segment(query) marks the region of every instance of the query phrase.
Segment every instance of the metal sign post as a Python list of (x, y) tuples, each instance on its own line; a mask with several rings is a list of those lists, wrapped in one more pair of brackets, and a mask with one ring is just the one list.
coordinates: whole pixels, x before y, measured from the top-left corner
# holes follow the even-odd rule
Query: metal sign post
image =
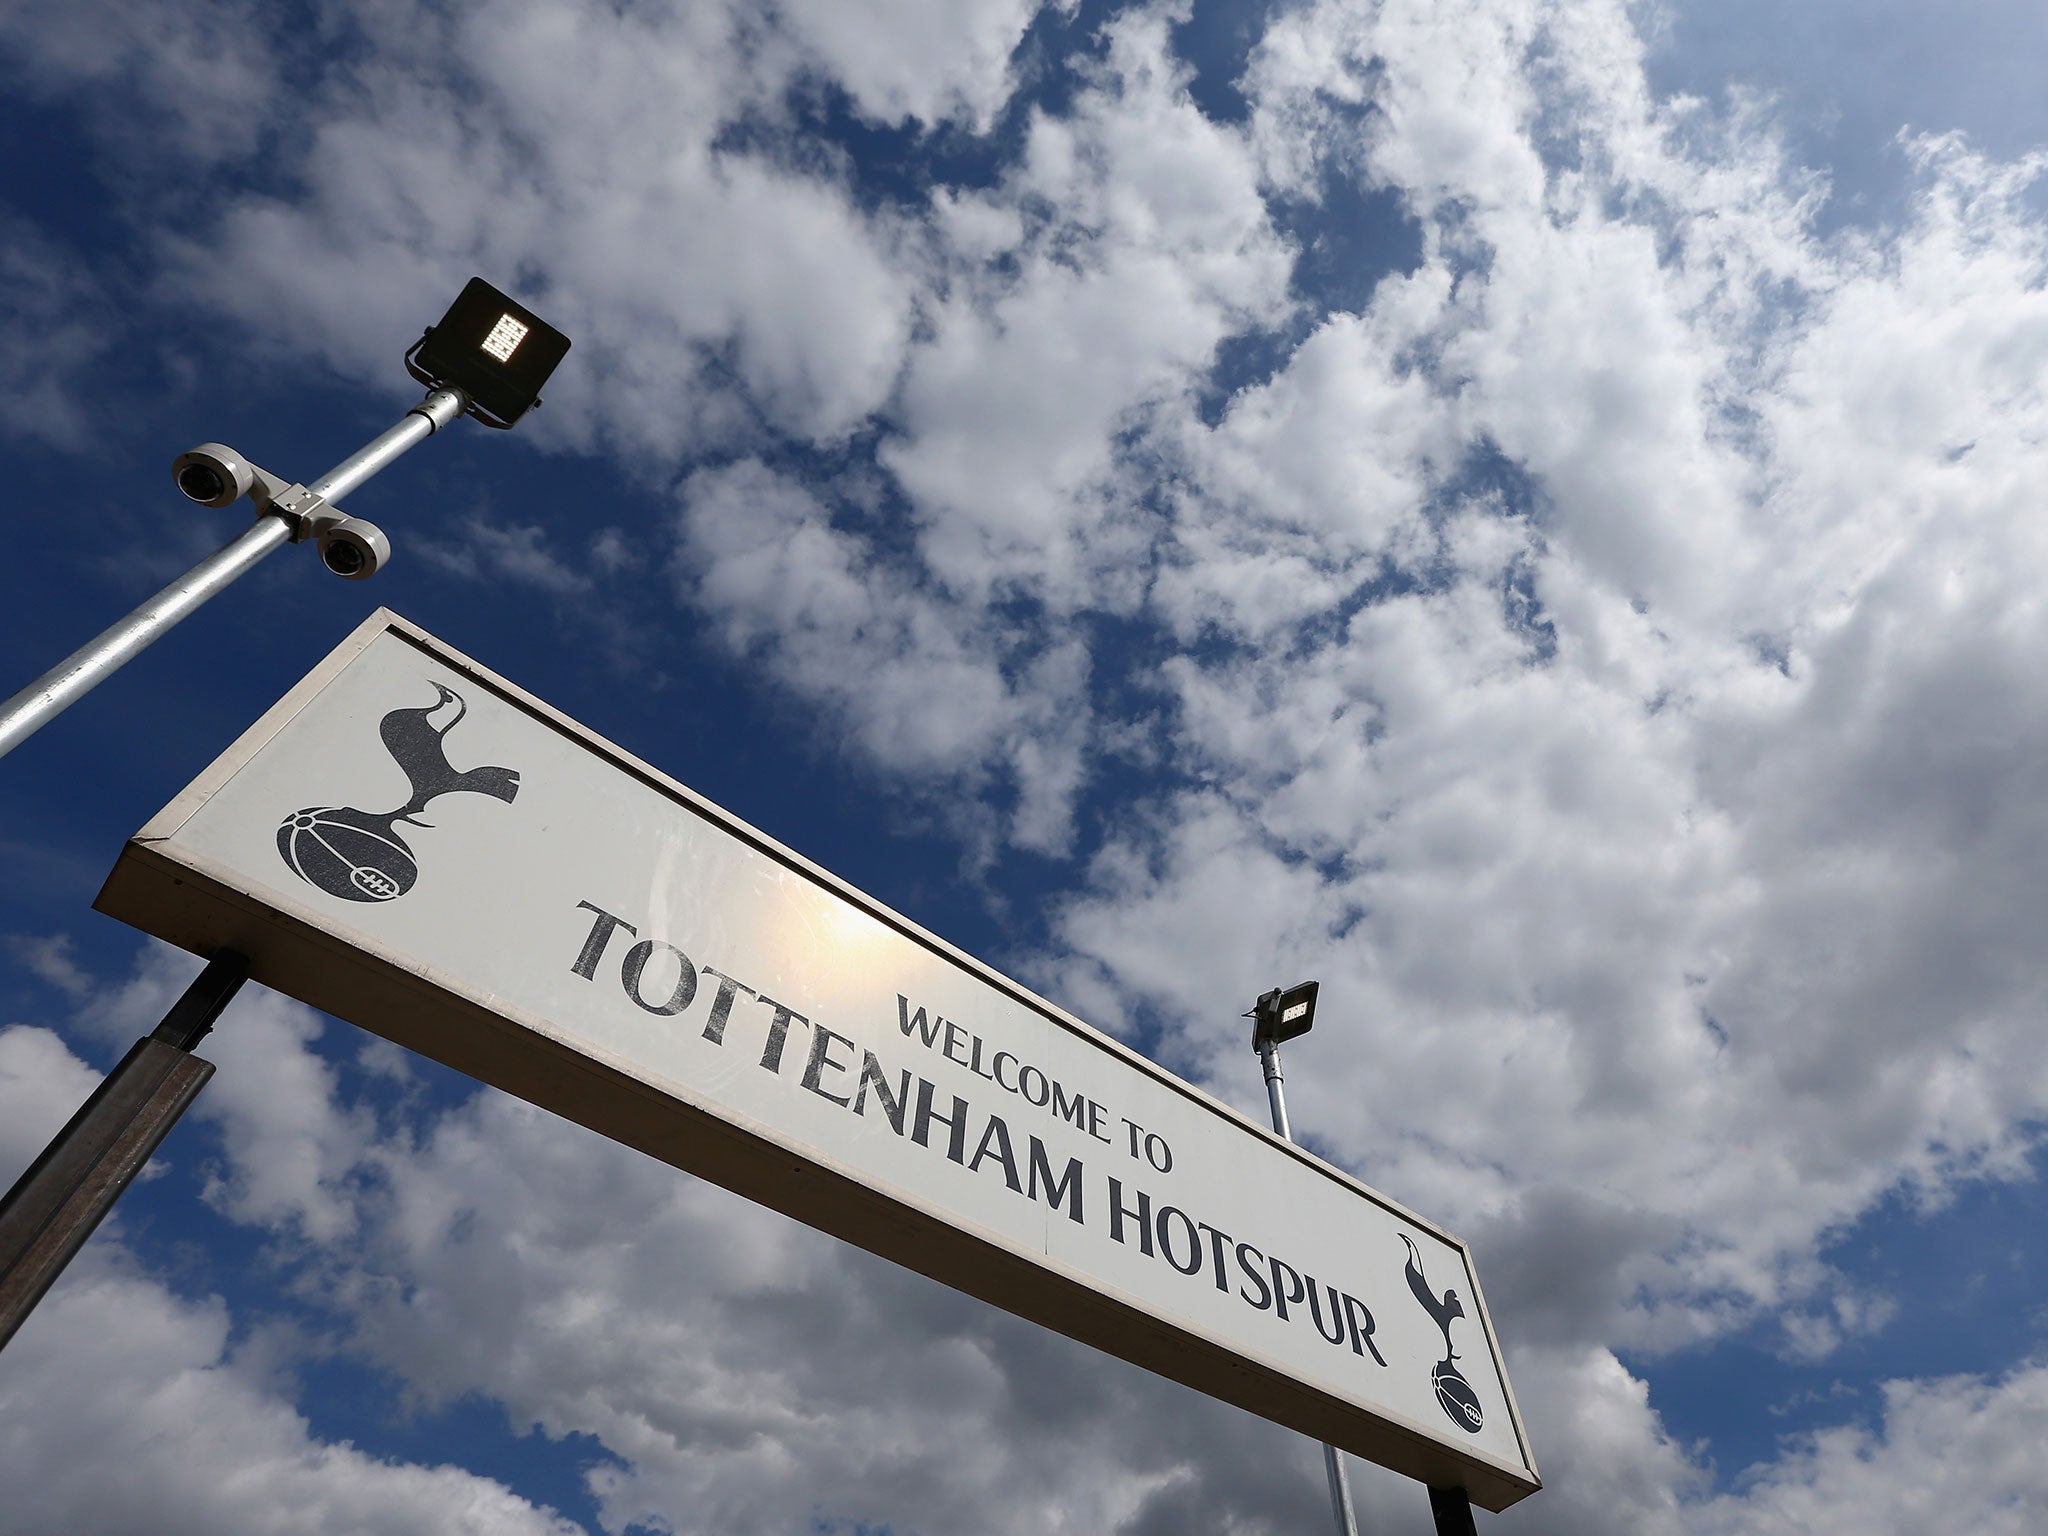
[(1476, 1536), (1476, 1528), (1469, 1496), (1462, 1488), (1432, 1485), (1428, 1490), (1437, 1536)]
[(140, 1039), (0, 1202), (0, 1349), (5, 1345), (91, 1235), (213, 1073), (213, 1065), (191, 1054), (247, 978), (247, 961), (237, 953), (218, 953), (151, 1035)]

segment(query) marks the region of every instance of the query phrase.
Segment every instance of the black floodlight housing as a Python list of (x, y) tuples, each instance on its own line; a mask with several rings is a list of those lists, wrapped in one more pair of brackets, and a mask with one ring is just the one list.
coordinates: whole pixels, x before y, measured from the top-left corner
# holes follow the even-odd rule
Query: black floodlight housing
[(1255, 1003), (1253, 1041), (1255, 1051), (1307, 1034), (1312, 1027), (1319, 989), (1319, 981), (1305, 981), (1285, 990), (1275, 989), (1262, 995)]
[(410, 374), (424, 385), (457, 389), (471, 402), (468, 414), (492, 427), (509, 428), (527, 410), (541, 403), (539, 392), (571, 345), (568, 338), (480, 277), (472, 278), (439, 323), (429, 328), (404, 358)]

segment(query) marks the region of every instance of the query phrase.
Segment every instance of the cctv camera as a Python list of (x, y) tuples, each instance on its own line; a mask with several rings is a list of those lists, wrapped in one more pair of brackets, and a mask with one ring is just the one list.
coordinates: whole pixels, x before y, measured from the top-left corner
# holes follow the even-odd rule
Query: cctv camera
[(226, 507), (250, 492), (257, 485), (257, 471), (233, 449), (218, 443), (204, 443), (177, 456), (172, 465), (174, 479), (182, 493), (195, 502), (212, 507)]
[(367, 579), (389, 560), (391, 551), (387, 536), (375, 524), (349, 517), (341, 517), (325, 524), (318, 531), (318, 551), (323, 564), (336, 575), (354, 580)]

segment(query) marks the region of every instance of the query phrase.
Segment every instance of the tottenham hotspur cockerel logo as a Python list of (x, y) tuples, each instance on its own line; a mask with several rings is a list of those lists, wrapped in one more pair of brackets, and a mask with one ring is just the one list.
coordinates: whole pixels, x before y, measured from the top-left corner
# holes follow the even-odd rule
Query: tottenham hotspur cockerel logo
[[(430, 829), (417, 815), (433, 800), (452, 793), (479, 793), (510, 804), (518, 792), (520, 776), (514, 769), (490, 765), (457, 772), (446, 755), (445, 739), (466, 713), (466, 702), (452, 689), (433, 682), (439, 700), (425, 707), (396, 709), (384, 715), (379, 727), (381, 742), (411, 783), (412, 796), (396, 810), (377, 814), (350, 807), (315, 807), (295, 812), (281, 824), (276, 842), (283, 861), (303, 880), (330, 895), (354, 901), (385, 902), (406, 894), (419, 872), (413, 852), (397, 831), (398, 824)], [(452, 704), (455, 712), (437, 723), (434, 718)]]
[(1442, 1331), (1446, 1355), (1431, 1368), (1431, 1381), (1441, 1408), (1454, 1423), (1468, 1432), (1477, 1433), (1483, 1425), (1483, 1413), (1475, 1392), (1454, 1363), (1458, 1357), (1450, 1341), (1451, 1322), (1466, 1316), (1455, 1289), (1447, 1289), (1439, 1300), (1431, 1289), (1421, 1266), (1421, 1254), (1412, 1239), (1402, 1232), (1401, 1239), (1409, 1251), (1404, 1273), (1412, 1294)]

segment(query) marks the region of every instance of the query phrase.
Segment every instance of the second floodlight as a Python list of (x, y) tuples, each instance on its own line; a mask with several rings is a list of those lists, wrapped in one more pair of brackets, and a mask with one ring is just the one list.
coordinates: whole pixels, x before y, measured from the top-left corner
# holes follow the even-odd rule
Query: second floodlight
[(509, 428), (527, 410), (541, 403), (539, 392), (570, 347), (570, 339), (480, 277), (472, 278), (439, 323), (429, 328), (405, 358), (408, 369), (419, 382), (458, 390), (469, 400), (470, 414), (491, 427)]
[(1258, 999), (1253, 1012), (1254, 1021), (1253, 1044), (1255, 1051), (1296, 1038), (1312, 1029), (1320, 982), (1306, 981), (1290, 988), (1270, 990)]

